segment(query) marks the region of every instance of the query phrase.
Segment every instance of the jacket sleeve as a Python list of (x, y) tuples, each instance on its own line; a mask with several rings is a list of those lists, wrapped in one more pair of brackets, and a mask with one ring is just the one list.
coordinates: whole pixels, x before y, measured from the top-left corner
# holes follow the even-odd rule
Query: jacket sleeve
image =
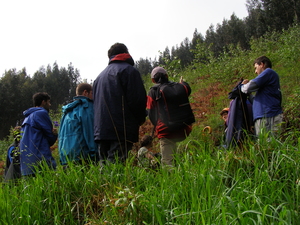
[(254, 92), (258, 90), (259, 88), (257, 84), (251, 80), (246, 84), (242, 85), (241, 86), (241, 91), (246, 94), (251, 94), (249, 93)]
[(57, 135), (54, 135), (53, 132), (53, 126), (49, 116), (47, 112), (45, 111), (40, 111), (37, 116), (36, 121), (38, 127), (42, 132), (44, 137), (45, 137), (51, 147), (54, 143), (55, 143), (57, 139)]
[(148, 116), (151, 122), (154, 126), (156, 126), (158, 118), (157, 103), (153, 97), (155, 96), (151, 95), (151, 91), (150, 91), (148, 96), (147, 97), (147, 104)]
[(145, 122), (146, 114), (146, 106), (147, 98), (146, 93), (142, 79), (140, 74), (133, 66), (131, 71), (130, 69), (126, 75), (127, 78), (125, 83), (122, 83), (124, 92), (125, 92), (125, 96), (127, 104), (131, 112), (137, 120), (138, 124), (141, 125)]

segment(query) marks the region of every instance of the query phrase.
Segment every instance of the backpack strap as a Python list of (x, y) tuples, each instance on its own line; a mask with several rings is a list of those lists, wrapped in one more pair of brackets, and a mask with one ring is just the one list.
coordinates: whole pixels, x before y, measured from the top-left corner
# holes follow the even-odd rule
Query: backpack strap
[(155, 94), (156, 99), (155, 100), (157, 104), (156, 115), (156, 120), (157, 118), (156, 122), (153, 127), (152, 130), (151, 135), (153, 139), (155, 136), (155, 132), (157, 123), (159, 116), (159, 110), (158, 101), (161, 97), (161, 94), (160, 89), (163, 84), (157, 84), (152, 87), (150, 88), (152, 89), (156, 92), (156, 96)]

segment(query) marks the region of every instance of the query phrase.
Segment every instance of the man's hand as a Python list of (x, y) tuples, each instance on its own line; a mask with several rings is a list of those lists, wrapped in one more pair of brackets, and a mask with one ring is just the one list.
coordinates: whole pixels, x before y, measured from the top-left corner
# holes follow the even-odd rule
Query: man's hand
[(242, 84), (246, 84), (250, 81), (248, 79), (244, 79), (246, 80), (243, 80)]

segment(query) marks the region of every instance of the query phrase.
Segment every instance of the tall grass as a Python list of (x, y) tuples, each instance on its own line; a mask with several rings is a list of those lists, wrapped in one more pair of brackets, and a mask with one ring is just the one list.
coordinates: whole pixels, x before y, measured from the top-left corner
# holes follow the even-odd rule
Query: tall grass
[(212, 146), (205, 135), (198, 134), (198, 138), (186, 140), (178, 145), (178, 154), (175, 155), (177, 164), (175, 170), (171, 171), (161, 169), (155, 170), (147, 170), (134, 166), (134, 159), (129, 159), (126, 165), (118, 164), (112, 164), (102, 168), (98, 166), (80, 166), (70, 164), (68, 169), (64, 170), (60, 167), (55, 171), (45, 170), (35, 178), (21, 179), (16, 185), (3, 183), (0, 195), (0, 205), (3, 212), (0, 216), (1, 224), (297, 224), (299, 216), (299, 168), (300, 155), (298, 147), (291, 146), (288, 140), (282, 143), (275, 139), (268, 142), (262, 140), (259, 144), (247, 143), (244, 151), (218, 149)]

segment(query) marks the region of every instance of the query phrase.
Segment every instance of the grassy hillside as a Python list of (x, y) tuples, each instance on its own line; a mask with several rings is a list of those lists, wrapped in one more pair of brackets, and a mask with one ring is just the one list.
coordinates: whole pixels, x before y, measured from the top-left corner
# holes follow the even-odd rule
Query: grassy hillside
[[(299, 122), (300, 114), (300, 101), (298, 101), (300, 93), (299, 85), (300, 83), (300, 56), (299, 52), (300, 46), (298, 39), (300, 35), (300, 27), (296, 26), (282, 33), (269, 33), (257, 40), (251, 40), (251, 51), (242, 51), (241, 49), (232, 47), (230, 52), (224, 54), (217, 59), (213, 57), (213, 53), (207, 48), (200, 45), (195, 53), (197, 57), (192, 65), (183, 71), (179, 70), (179, 62), (174, 61), (166, 67), (171, 80), (178, 81), (181, 75), (191, 85), (192, 89), (191, 101), (197, 120), (194, 129), (202, 129), (209, 124), (214, 129), (212, 136), (220, 137), (219, 128), (221, 123), (219, 112), (224, 108), (229, 106), (228, 94), (236, 85), (241, 78), (248, 79), (252, 79), (257, 76), (254, 72), (253, 61), (260, 56), (265, 55), (271, 59), (274, 70), (280, 75), (281, 89), (283, 96), (283, 105), (286, 124), (284, 125), (285, 131), (295, 128), (300, 128)], [(147, 90), (153, 85), (149, 78), (145, 80)], [(204, 57), (208, 58), (203, 64), (202, 59)]]
[[(251, 43), (252, 50), (247, 53), (235, 48), (218, 59), (211, 58), (209, 50), (199, 46), (197, 61), (183, 72), (177, 69), (176, 62), (167, 67), (172, 80), (179, 80), (180, 75), (190, 83), (193, 91), (191, 99), (197, 120), (190, 136), (184, 141), (178, 144), (177, 165), (175, 170), (171, 172), (159, 169), (153, 170), (138, 167), (134, 150), (126, 165), (114, 164), (101, 169), (96, 166), (71, 166), (67, 171), (59, 167), (57, 171), (46, 170), (33, 179), (23, 179), (14, 184), (2, 183), (0, 191), (0, 206), (2, 210), (0, 217), (0, 224), (142, 224), (298, 224), (300, 195), (299, 170), (300, 155), (299, 132), (299, 100), (300, 44), (298, 40), (300, 28), (294, 27), (281, 35), (273, 33)], [(215, 142), (221, 135), (219, 127), (223, 124), (218, 113), (229, 104), (227, 95), (241, 77), (250, 79), (255, 77), (253, 65), (254, 59), (264, 54), (272, 60), (273, 68), (280, 75), (285, 115), (284, 135), (279, 139), (272, 139), (268, 143), (263, 136), (259, 144), (251, 141), (245, 143), (243, 150), (237, 149), (225, 150), (215, 146)], [(152, 131), (148, 120), (141, 129), (141, 135)], [(204, 133), (202, 129), (207, 125), (213, 126), (213, 134)], [(209, 63), (203, 64), (200, 59), (208, 55)], [(151, 86), (150, 78), (145, 81), (147, 89)], [(154, 144), (153, 151), (157, 151), (160, 147)]]

